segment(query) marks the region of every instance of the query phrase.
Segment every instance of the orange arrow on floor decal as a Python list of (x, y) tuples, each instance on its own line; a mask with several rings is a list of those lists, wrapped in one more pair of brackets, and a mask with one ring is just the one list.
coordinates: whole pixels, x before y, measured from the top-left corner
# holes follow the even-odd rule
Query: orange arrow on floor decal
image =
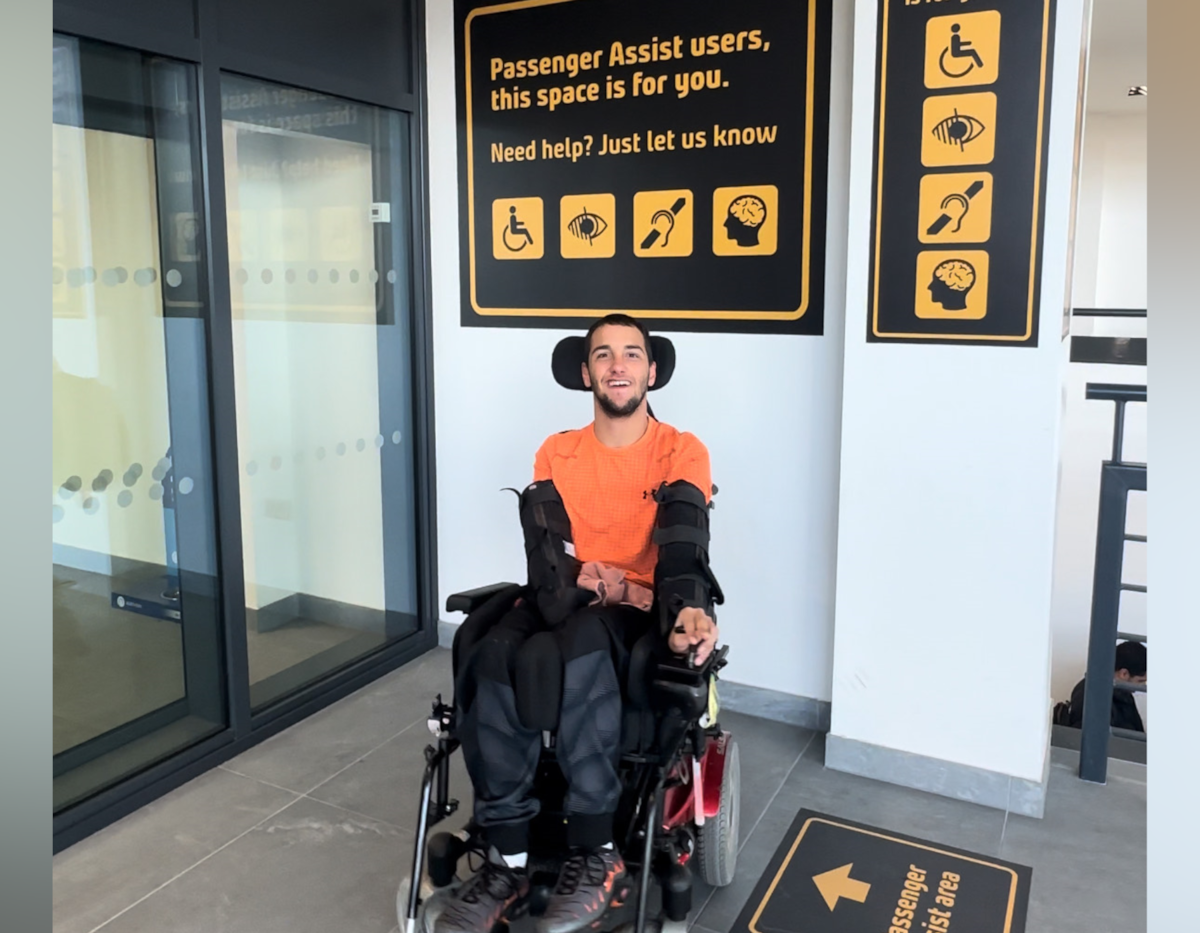
[(835, 869), (813, 876), (813, 880), (831, 911), (836, 907), (839, 898), (844, 898), (860, 903), (864, 903), (870, 889), (870, 884), (852, 879), (850, 873), (853, 867), (853, 862)]

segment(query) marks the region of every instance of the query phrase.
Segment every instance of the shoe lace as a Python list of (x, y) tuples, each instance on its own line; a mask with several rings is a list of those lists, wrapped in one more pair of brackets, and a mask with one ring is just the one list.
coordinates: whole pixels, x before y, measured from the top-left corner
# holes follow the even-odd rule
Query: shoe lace
[(562, 868), (556, 894), (567, 896), (572, 895), (577, 891), (581, 883), (597, 886), (603, 884), (608, 872), (608, 867), (602, 855), (594, 852), (579, 852), (567, 859)]
[(485, 893), (495, 900), (504, 901), (519, 893), (521, 885), (521, 872), (505, 864), (494, 861), (483, 853), (483, 864), (474, 874), (465, 887), (460, 898), (463, 903), (477, 904)]

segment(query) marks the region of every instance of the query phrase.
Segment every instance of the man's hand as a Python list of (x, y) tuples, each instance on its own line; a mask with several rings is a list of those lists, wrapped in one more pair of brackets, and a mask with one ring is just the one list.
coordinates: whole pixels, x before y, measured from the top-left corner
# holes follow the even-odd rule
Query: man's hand
[(704, 663), (715, 648), (719, 634), (716, 623), (702, 608), (686, 607), (679, 612), (672, 632), (668, 641), (668, 647), (673, 653), (682, 655), (687, 653), (690, 647), (697, 646), (695, 663), (698, 667)]

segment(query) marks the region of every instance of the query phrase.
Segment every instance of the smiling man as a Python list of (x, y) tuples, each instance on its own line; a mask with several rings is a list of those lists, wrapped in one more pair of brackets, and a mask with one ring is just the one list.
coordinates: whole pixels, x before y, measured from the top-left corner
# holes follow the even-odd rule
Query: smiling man
[(580, 365), (583, 383), (593, 394), (594, 421), (586, 427), (551, 435), (536, 452), (532, 483), (520, 496), (530, 595), (505, 616), (462, 658), (456, 690), (460, 739), (475, 794), (475, 820), (490, 847), (482, 869), (462, 887), (437, 920), (434, 933), (488, 933), (530, 890), (526, 868), (530, 822), (541, 808), (532, 790), (543, 737), (523, 724), (517, 710), (521, 648), (535, 633), (552, 631), (561, 658), (563, 685), (555, 751), (566, 782), (567, 841), (571, 851), (538, 929), (539, 933), (573, 933), (590, 925), (606, 909), (626, 866), (613, 840), (613, 820), (621, 792), (619, 773), (623, 685), (631, 647), (650, 630), (659, 632), (661, 650), (706, 661), (719, 637), (712, 607), (723, 599), (708, 562), (708, 513), (712, 491), (708, 451), (696, 437), (655, 420), (646, 399), (657, 375), (649, 334), (641, 323), (625, 315), (608, 315), (589, 328)]

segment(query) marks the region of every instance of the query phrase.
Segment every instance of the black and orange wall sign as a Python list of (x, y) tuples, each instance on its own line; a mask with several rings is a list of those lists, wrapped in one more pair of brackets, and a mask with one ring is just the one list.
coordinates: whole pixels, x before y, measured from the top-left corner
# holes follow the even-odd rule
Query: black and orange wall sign
[(868, 339), (875, 342), (978, 343), (1036, 346), (1045, 191), (1054, 0), (972, 0), (954, 3), (919, 0), (880, 0), (879, 13)]
[(823, 326), (830, 22), (832, 0), (514, 0), (505, 2), (456, 1), (462, 323), (471, 326), (575, 327), (612, 310), (633, 314), (660, 330), (822, 334)]

